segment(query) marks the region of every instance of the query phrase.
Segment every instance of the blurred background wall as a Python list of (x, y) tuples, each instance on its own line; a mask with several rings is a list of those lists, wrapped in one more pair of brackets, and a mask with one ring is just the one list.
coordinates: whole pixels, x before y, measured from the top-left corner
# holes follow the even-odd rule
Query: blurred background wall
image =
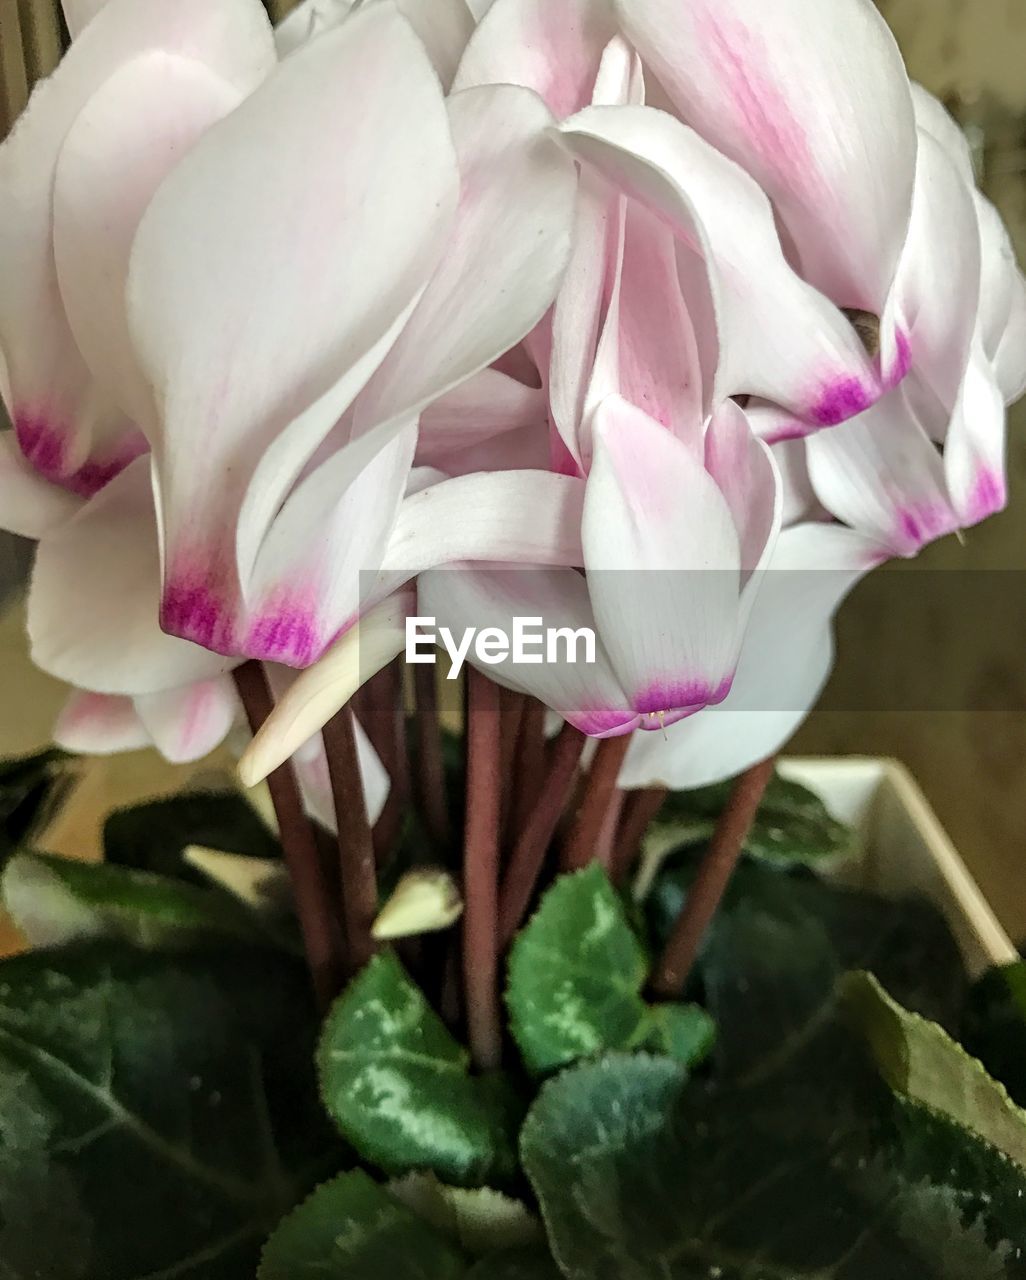
[[(919, 576), (907, 583), (907, 594), (920, 593), (927, 602), (912, 610), (897, 609), (893, 582), (869, 578), (844, 606), (838, 627), (839, 661), (823, 704), (794, 739), (792, 751), (895, 755), (910, 765), (1012, 935), (1026, 939), (1026, 406), (1013, 412), (1010, 430), (1010, 507), (1006, 513), (967, 535), (964, 545), (952, 537), (932, 547), (916, 564), (895, 571)], [(984, 186), (1012, 228), (1021, 261), (1026, 263), (1026, 0), (878, 0), (902, 47), (911, 73), (947, 102), (971, 135)], [(0, 0), (0, 134), (23, 108), (31, 82), (54, 67), (64, 38), (57, 0)], [(52, 681), (28, 670), (16, 607), (0, 624), (0, 752), (26, 749), (44, 738), (62, 694)], [(926, 662), (945, 685), (934, 709), (876, 710), (866, 692), (887, 674)], [(1001, 626), (986, 609), (974, 617), (969, 574), (1009, 569), (994, 590), (1010, 595)], [(156, 765), (135, 758), (104, 766), (138, 791), (156, 788)], [(26, 564), (26, 548), (0, 538), (0, 591), (17, 581)], [(291, 8), (291, 0), (267, 0), (275, 19)]]

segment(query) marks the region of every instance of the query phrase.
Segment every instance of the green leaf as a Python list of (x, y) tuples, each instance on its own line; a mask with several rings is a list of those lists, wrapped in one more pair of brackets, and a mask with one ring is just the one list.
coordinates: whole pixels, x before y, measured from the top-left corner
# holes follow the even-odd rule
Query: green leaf
[[(755, 859), (779, 866), (813, 865), (843, 860), (855, 852), (855, 837), (851, 828), (833, 818), (820, 798), (803, 785), (776, 774), (769, 783), (745, 846), (747, 853)], [(734, 784), (732, 779), (715, 785), (691, 791), (671, 793), (651, 825), (644, 844), (648, 862), (662, 859), (675, 847), (709, 840)]]
[(30, 756), (0, 761), (0, 865), (17, 849), (28, 843), (45, 825), (65, 796), (71, 784), (71, 776), (67, 764), (68, 756), (56, 749), (48, 749)]
[(387, 1191), (395, 1198), (473, 1256), (480, 1256), (536, 1242), (541, 1236), (540, 1223), (521, 1201), (488, 1187), (468, 1189), (446, 1186), (430, 1174), (414, 1173), (389, 1184)]
[(625, 909), (603, 870), (596, 865), (557, 880), (511, 948), (506, 999), (511, 1018), (511, 1030), (530, 1071), (541, 1074), (605, 1049), (630, 1047), (644, 1039), (649, 1010), (640, 993), (647, 977), (646, 954), (627, 923)]
[(310, 1067), (314, 1026), (305, 973), (271, 952), (242, 950), (220, 955), (156, 956), (105, 942), (50, 952), (35, 952), (0, 963), (0, 1275), (6, 1280), (128, 1280), (173, 1276), (177, 1280), (251, 1280), (262, 1240), (285, 1210), (304, 1194), (332, 1154)]
[[(876, 894), (837, 887), (800, 871), (789, 874), (746, 859), (739, 865), (704, 946), (697, 968), (706, 1007), (717, 1024), (716, 1066), (722, 1074), (765, 1078), (804, 1059), (830, 1079), (838, 1050), (838, 979), (849, 969), (871, 969), (903, 1004), (953, 1030), (958, 1027), (967, 982), (958, 949), (943, 919), (930, 905), (914, 901), (893, 901)], [(661, 873), (645, 906), (655, 946), (661, 946), (682, 907), (695, 863), (690, 859)]]
[(457, 1044), (391, 952), (376, 955), (336, 1002), (326, 1019), (317, 1055), (322, 1097), (341, 1131), (363, 1157), (392, 1175), (423, 1168), (435, 1172), (443, 1181), (466, 1185), (508, 1179), (516, 1169), (513, 1144), (516, 1122), (507, 1087), (498, 1079), (471, 1076), (468, 1053)]
[(51, 855), (23, 852), (10, 859), (0, 882), (5, 907), (32, 945), (48, 946), (97, 937), (119, 938), (145, 948), (192, 945), (220, 937), (257, 943), (262, 936), (255, 916), (225, 893), (126, 868), (99, 863), (87, 863)]
[[(381, 1280), (392, 1275), (403, 1280), (562, 1280), (547, 1250), (541, 1243), (494, 1251), (468, 1269), (467, 1257), (454, 1238), (455, 1229), (446, 1215), (451, 1205), (441, 1205), (442, 1223), (436, 1223), (440, 1205), (433, 1199), (426, 1206), (419, 1195), (428, 1184), (409, 1181), (405, 1191), (418, 1190), (412, 1205), (405, 1203), (402, 1187), (383, 1188), (360, 1170), (342, 1175), (316, 1189), (308, 1199), (285, 1218), (266, 1244), (257, 1280), (301, 1280), (305, 1276), (343, 1280)], [(459, 1192), (466, 1204), (468, 1197), (480, 1198), (478, 1192)]]
[(316, 1189), (308, 1199), (285, 1218), (265, 1246), (257, 1280), (300, 1280), (304, 1277), (337, 1277), (341, 1280), (383, 1280), (390, 1275), (408, 1280), (462, 1280), (467, 1268), (462, 1253), (441, 1234), (390, 1195), (361, 1170), (342, 1175)]
[(707, 1013), (696, 1005), (647, 1005), (641, 994), (648, 975), (648, 958), (629, 923), (626, 905), (612, 886), (604, 870), (595, 863), (584, 870), (559, 878), (546, 894), (539, 907), (511, 948), (506, 999), (511, 1017), (511, 1030), (529, 1070), (539, 1075), (604, 1051), (645, 1047), (693, 1065), (703, 1061), (715, 1041), (715, 1025)]
[(235, 791), (183, 793), (113, 812), (105, 822), (103, 836), (106, 862), (187, 880), (201, 886), (209, 882), (182, 859), (183, 852), (190, 845), (255, 857), (280, 858), (280, 845), (243, 795)]
[(566, 1273), (575, 1277), (619, 1277), (624, 1280), (660, 1275), (659, 1260), (679, 1239), (683, 1205), (674, 1201), (685, 1172), (676, 1148), (675, 1116), (687, 1082), (687, 1070), (664, 1057), (613, 1055), (572, 1068), (544, 1085), (523, 1126), (520, 1147), (523, 1166), (539, 1199), (556, 1260)]
[[(566, 1275), (578, 1280), (820, 1280), (1022, 1280), (1026, 1231), (1025, 1178), (1011, 1162), (920, 1107), (893, 1114), (889, 1096), (870, 1076), (854, 1082), (846, 1106), (835, 1105), (830, 1126), (807, 1125), (802, 1109), (782, 1107), (773, 1090), (715, 1091), (688, 1081), (684, 1069), (665, 1059), (614, 1055), (569, 1069), (543, 1088), (524, 1125), (521, 1141), (522, 1162), (539, 1199), (555, 1257)], [(814, 1098), (815, 1080), (805, 1080), (806, 1100)], [(848, 1055), (858, 1063), (858, 1046), (848, 1043)]]
[(1026, 1113), (1012, 1102), (1005, 1087), (988, 1075), (984, 1068), (936, 1024), (908, 1011), (891, 998), (871, 973), (848, 974), (842, 982), (842, 997), (847, 1013), (868, 1042), (874, 1061), (889, 1086), (912, 1101), (947, 1116), (1026, 1168)]
[(694, 1004), (667, 1004), (654, 1006), (649, 1012), (648, 1034), (643, 1047), (653, 1052), (662, 1054), (690, 1066), (696, 1066), (706, 1060), (712, 1051), (716, 1040), (716, 1023), (704, 1009)]
[(1026, 964), (1020, 961), (991, 971), (978, 981), (970, 991), (963, 1019), (962, 1037), (967, 1049), (981, 1060), (989, 1072), (1007, 1087), (1012, 1098), (1021, 1106), (1026, 1106)]

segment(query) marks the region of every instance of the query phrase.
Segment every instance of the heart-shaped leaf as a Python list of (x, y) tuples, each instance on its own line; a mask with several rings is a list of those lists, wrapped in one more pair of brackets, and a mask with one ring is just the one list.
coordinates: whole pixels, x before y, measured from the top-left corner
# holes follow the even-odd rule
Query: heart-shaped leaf
[(336, 1002), (325, 1021), (317, 1058), (324, 1102), (345, 1137), (364, 1158), (389, 1173), (398, 1175), (417, 1169), (431, 1170), (446, 1182), (468, 1185), (507, 1180), (515, 1170), (514, 1138), (517, 1120), (515, 1101), (501, 1076), (477, 1077), (470, 1074), (468, 1053), (455, 1041), (393, 954), (386, 951), (373, 958)]
[(314, 1017), (302, 968), (268, 951), (241, 949), (221, 955), (156, 955), (104, 942), (52, 952), (34, 952), (0, 963), (0, 1272), (6, 1280), (125, 1280), (166, 1275), (185, 1280), (252, 1280), (262, 1238), (338, 1155), (319, 1105), (311, 1065)]
[(595, 863), (583, 870), (557, 879), (511, 949), (506, 997), (513, 1033), (529, 1071), (544, 1074), (567, 1064), (608, 1050), (650, 1047), (693, 1065), (708, 1054), (715, 1031), (709, 1016), (694, 1006), (649, 1006), (641, 995), (648, 976), (648, 956), (629, 924), (626, 907), (602, 868)]

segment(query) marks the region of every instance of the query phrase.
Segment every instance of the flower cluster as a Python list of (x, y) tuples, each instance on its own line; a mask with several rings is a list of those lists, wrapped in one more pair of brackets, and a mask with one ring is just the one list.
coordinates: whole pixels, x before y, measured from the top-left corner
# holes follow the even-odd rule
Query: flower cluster
[[(252, 780), (297, 752), (320, 775), (317, 730), (402, 647), (405, 617), (419, 611), (452, 628), (503, 626), (526, 616), (597, 633), (595, 664), (489, 665), (493, 679), (536, 697), (592, 737), (634, 734), (621, 783), (696, 785), (735, 773), (779, 747), (814, 701), (831, 664), (830, 620), (847, 590), (872, 567), (978, 522), (1004, 505), (1004, 407), (1026, 388), (1026, 289), (998, 215), (976, 188), (968, 144), (942, 106), (908, 78), (894, 41), (869, 0), (475, 0), (307, 0), (274, 32), (258, 0), (64, 0), (73, 44), (0, 149), (0, 383), (14, 430), (0, 437), (0, 522), (39, 541), (27, 613), (34, 661), (75, 686), (56, 736), (77, 749), (112, 751), (152, 741), (173, 760), (199, 758), (227, 735), (239, 711), (230, 670), (251, 658), (266, 662), (280, 700), (245, 760)], [(364, 742), (365, 775), (381, 772)]]

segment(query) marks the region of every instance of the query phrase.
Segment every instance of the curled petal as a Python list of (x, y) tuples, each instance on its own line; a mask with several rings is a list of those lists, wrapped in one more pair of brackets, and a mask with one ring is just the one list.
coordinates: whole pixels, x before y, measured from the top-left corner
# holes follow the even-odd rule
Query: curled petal
[(809, 472), (817, 497), (831, 513), (865, 535), (873, 537), (894, 556), (914, 556), (924, 545), (954, 530), (959, 523), (949, 500), (942, 458), (915, 415), (903, 388), (897, 389), (863, 416), (834, 430), (809, 437), (806, 444)]
[(953, 416), (944, 447), (944, 468), (952, 504), (961, 527), (970, 527), (1004, 508), (1008, 499), (1005, 464), (1006, 432), (1006, 413), (1002, 390), (983, 354), (977, 348), (969, 364), (961, 395)]
[(457, 90), (477, 85), (506, 84), (522, 85), (537, 92), (557, 118), (568, 116), (591, 101), (603, 51), (618, 29), (612, 6), (607, 0), (565, 0), (557, 10), (543, 0), (495, 0), (471, 37), (452, 86)]
[(125, 696), (93, 693), (77, 690), (72, 693), (59, 714), (52, 736), (56, 745), (68, 751), (90, 755), (107, 755), (140, 749), (151, 745), (151, 738), (137, 712), (132, 699)]
[(968, 361), (981, 297), (981, 265), (980, 236), (972, 191), (945, 150), (931, 135), (921, 132), (911, 226), (898, 274), (896, 294), (917, 378), (928, 386), (942, 406), (950, 413), (957, 398)]
[(68, 132), (58, 162), (53, 195), (54, 251), (63, 305), (77, 345), (99, 387), (136, 423), (149, 425), (153, 416), (151, 397), (137, 363), (128, 332), (125, 297), (131, 246), (142, 215), (162, 180), (210, 125), (233, 109), (242, 98), (239, 90), (200, 62), (156, 50), (134, 59), (115, 72), (88, 102)]
[[(785, 406), (815, 426), (833, 425), (861, 411), (881, 395), (881, 378), (853, 328), (835, 305), (796, 275), (784, 258), (768, 199), (748, 175), (693, 131), (664, 113), (647, 107), (589, 107), (565, 123), (561, 134), (572, 152), (671, 226), (682, 245), (700, 260), (710, 299), (697, 298), (702, 309), (709, 308), (718, 344), (715, 378), (703, 390), (708, 408), (737, 393), (755, 394)], [(703, 368), (713, 363), (705, 352)], [(696, 317), (696, 332), (704, 327)], [(690, 289), (684, 299), (691, 306)]]
[(822, 689), (833, 663), (831, 619), (846, 594), (884, 555), (874, 540), (835, 525), (799, 525), (782, 533), (751, 614), (732, 689), (720, 706), (710, 707), (659, 734), (635, 735), (621, 773), (620, 786), (632, 788), (662, 785), (676, 789), (700, 787), (729, 778), (779, 750), (801, 724)]
[[(285, 59), (261, 87), (203, 137), (162, 185), (140, 225), (130, 268), (129, 309), (133, 338), (156, 396), (159, 424), (153, 439), (167, 552), (162, 623), (173, 632), (228, 651), (238, 644), (236, 530), (241, 506), (261, 454), (285, 431), (290, 447), (262, 479), (238, 553), (244, 569), (252, 566), (269, 523), (293, 481), (383, 355), (432, 272), (449, 231), (457, 176), (443, 97), (422, 46), (392, 5), (372, 5)], [(342, 138), (324, 122), (345, 118)]]
[[(473, 645), (465, 658), (501, 684), (536, 697), (586, 734), (597, 737), (615, 736), (632, 730), (640, 721), (615, 675), (601, 640), (595, 636), (596, 624), (584, 576), (569, 569), (524, 569), (456, 568), (427, 572), (419, 579), (417, 604), (422, 616), (433, 618), (439, 628), (447, 627), (458, 644), (472, 628), (477, 633), (494, 627), (515, 645), (518, 625), (529, 625), (535, 636), (544, 635), (544, 644), (528, 643), (525, 661), (513, 661), (513, 650), (497, 660), (484, 662)], [(587, 632), (594, 638), (593, 660), (588, 660)], [(548, 651), (548, 636), (559, 632), (553, 652)]]
[(240, 760), (239, 774), (245, 786), (254, 786), (297, 751), (344, 705), (363, 684), (404, 650), (406, 641), (405, 619), (415, 609), (413, 592), (399, 592), (371, 610), (330, 648), (319, 661), (298, 675), (282, 697)]
[(782, 488), (773, 453), (754, 433), (745, 413), (734, 401), (726, 401), (710, 419), (705, 438), (705, 465), (727, 502), (739, 539), (743, 581), (747, 579), (766, 562), (772, 553), (782, 522)]
[(497, 436), (514, 430), (535, 428), (544, 431), (547, 409), (545, 398), (540, 388), (527, 385), (494, 368), (487, 368), (433, 402), (421, 415), (416, 462), (420, 465), (430, 464), (430, 459), (483, 443)]
[(392, 591), (415, 575), (438, 566), (463, 561), (503, 562), (518, 565), (582, 565), (581, 522), (585, 499), (585, 483), (575, 478), (531, 471), (475, 474), (457, 477), (429, 487), (407, 498), (401, 507), (382, 566), (375, 594)]
[[(316, 732), (294, 752), (292, 757), (306, 812), (328, 830), (335, 831), (336, 825), (334, 798), (322, 736)], [(355, 739), (369, 821), (374, 824), (382, 812), (391, 785), (388, 774), (362, 726), (354, 717)], [(292, 669), (268, 663), (266, 669), (269, 683), (276, 700), (280, 702), (297, 678)]]
[(234, 724), (240, 708), (232, 679), (222, 678), (197, 682), (183, 687), (137, 697), (135, 703), (137, 713), (156, 749), (171, 763), (187, 763), (202, 759), (222, 743)]
[(652, 717), (657, 728), (671, 715), (686, 714), (722, 699), (729, 688), (737, 653), (741, 582), (739, 538), (727, 500), (694, 452), (641, 412), (612, 396), (601, 405), (595, 417), (595, 453), (587, 487), (582, 532), (590, 595), (601, 634), (613, 666), (636, 712)]
[(137, 459), (70, 519), (46, 535), (39, 544), (28, 601), (28, 629), (33, 659), (43, 669), (78, 686), (99, 692), (135, 695), (163, 691), (223, 673), (232, 663), (191, 643), (163, 633), (157, 624), (160, 582), (157, 537), (148, 459)]
[(908, 79), (895, 40), (871, 0), (775, 0), (616, 0), (625, 31), (685, 119), (722, 152), (742, 165), (768, 194), (781, 215), (799, 255), (805, 277), (843, 306), (883, 314), (908, 224), (916, 156), (915, 120)]
[(162, 0), (109, 0), (81, 30), (52, 77), (38, 84), (29, 105), (0, 151), (0, 204), (5, 212), (0, 225), (0, 341), (9, 367), (9, 409), (25, 453), (44, 474), (83, 493), (92, 493), (134, 454), (123, 456), (130, 423), (95, 386), (66, 321), (52, 248), (52, 195), (58, 157), (76, 117), (109, 78), (131, 59), (156, 50), (202, 63), (239, 95), (251, 92), (274, 64), (274, 48), (265, 13), (249, 0), (230, 0), (216, 5), (194, 0), (168, 5)]
[(519, 342), (536, 325), (554, 299), (569, 255), (576, 183), (575, 166), (550, 136), (552, 117), (536, 95), (508, 84), (470, 89), (449, 98), (449, 116), (460, 169), (460, 198), (449, 246), (407, 325), (356, 405), (355, 434), (408, 417), (487, 366)]
[[(248, 588), (247, 625), (241, 647), (246, 655), (304, 668), (317, 659), (334, 637), (360, 614), (362, 587), (369, 587), (382, 560), (410, 472), (416, 441), (416, 429), (412, 424), (377, 453), (365, 468), (353, 475), (347, 465), (346, 449), (326, 461), (296, 489), (276, 520), (262, 548)], [(311, 541), (310, 528), (318, 529), (317, 541)], [(361, 571), (368, 571), (367, 583), (361, 584)]]
[(5, 432), (0, 435), (0, 528), (24, 536), (36, 539), (72, 516), (81, 505), (81, 500), (65, 490), (48, 482), (27, 462), (16, 442), (13, 433)]

